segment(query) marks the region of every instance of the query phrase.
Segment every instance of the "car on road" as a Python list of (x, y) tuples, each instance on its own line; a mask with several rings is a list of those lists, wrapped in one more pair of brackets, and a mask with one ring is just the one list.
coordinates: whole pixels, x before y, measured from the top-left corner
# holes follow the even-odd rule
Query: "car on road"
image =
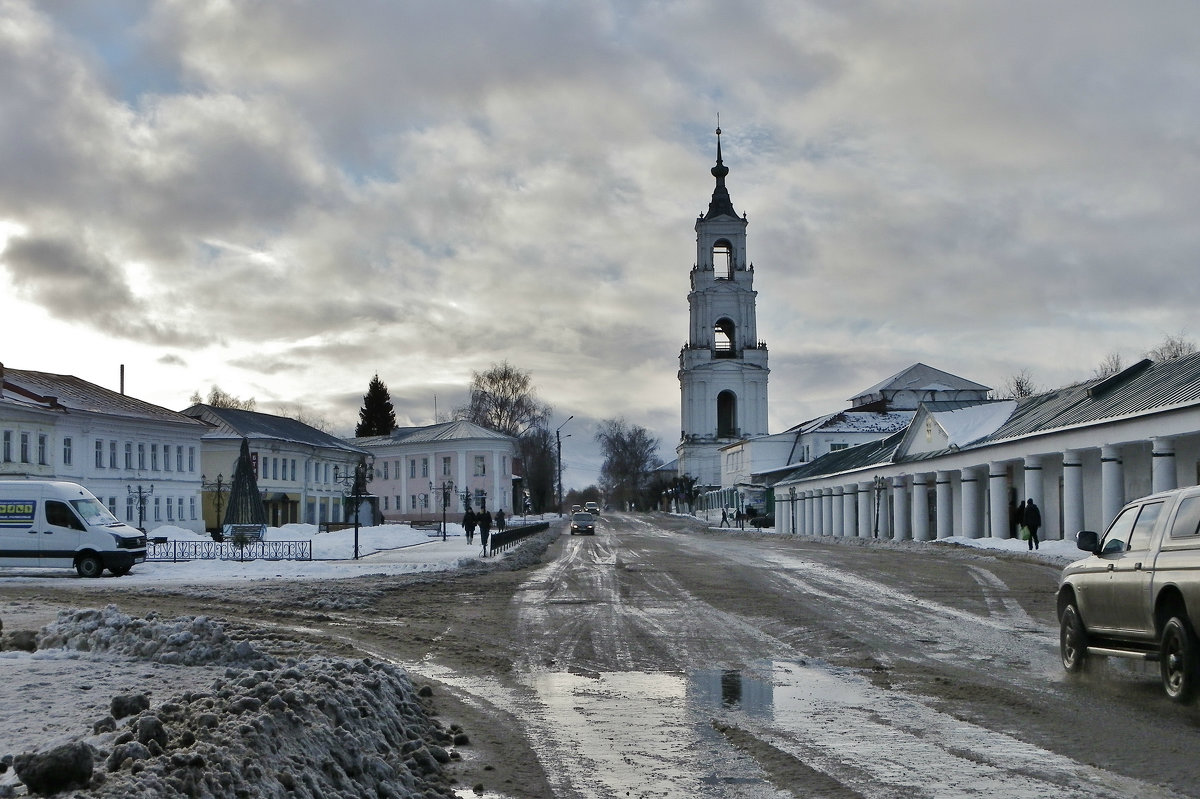
[(571, 518), (570, 529), (571, 535), (595, 535), (595, 518), (592, 514), (580, 511), (572, 514)]
[(600, 516), (600, 509), (598, 503), (594, 501), (589, 501), (584, 503), (584, 507), (583, 510), (595, 516)]
[(1103, 536), (1084, 530), (1076, 536), (1077, 547), (1090, 555), (1063, 568), (1057, 593), (1057, 609), (1060, 622), (1060, 653), (1063, 666), (1069, 673), (1084, 671), (1093, 657), (1125, 657), (1158, 663), (1163, 687), (1170, 699), (1185, 703), (1195, 698), (1200, 680), (1200, 644), (1193, 619), (1200, 619), (1200, 486), (1156, 493), (1129, 503), (1118, 513)]

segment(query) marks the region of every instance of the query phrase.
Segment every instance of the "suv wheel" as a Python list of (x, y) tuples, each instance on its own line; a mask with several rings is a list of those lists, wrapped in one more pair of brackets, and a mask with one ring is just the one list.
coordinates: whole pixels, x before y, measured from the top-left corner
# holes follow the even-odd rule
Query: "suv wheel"
[(1074, 604), (1070, 602), (1063, 610), (1060, 621), (1060, 652), (1062, 663), (1066, 671), (1070, 673), (1077, 673), (1086, 669), (1088, 637), (1080, 619), (1077, 609)]
[(1163, 687), (1168, 697), (1177, 702), (1184, 703), (1190, 702), (1194, 698), (1197, 676), (1197, 644), (1185, 617), (1172, 616), (1164, 625), (1160, 647), (1160, 664)]

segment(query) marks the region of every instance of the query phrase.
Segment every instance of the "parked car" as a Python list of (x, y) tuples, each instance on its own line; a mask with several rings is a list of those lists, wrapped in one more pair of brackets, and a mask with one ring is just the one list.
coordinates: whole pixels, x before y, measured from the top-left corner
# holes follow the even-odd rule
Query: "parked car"
[(577, 512), (572, 514), (570, 528), (571, 535), (580, 534), (595, 535), (595, 518), (592, 514), (585, 512)]
[(1174, 701), (1187, 702), (1195, 697), (1200, 676), (1200, 646), (1192, 618), (1200, 618), (1200, 486), (1153, 494), (1125, 505), (1102, 537), (1091, 531), (1078, 532), (1076, 545), (1090, 555), (1065, 567), (1059, 582), (1056, 604), (1060, 621), (1060, 652), (1063, 667), (1070, 673), (1084, 671), (1093, 657), (1124, 657), (1158, 662), (1164, 691)]
[(583, 510), (595, 516), (599, 516), (601, 511), (597, 502), (593, 501), (584, 502), (584, 506)]

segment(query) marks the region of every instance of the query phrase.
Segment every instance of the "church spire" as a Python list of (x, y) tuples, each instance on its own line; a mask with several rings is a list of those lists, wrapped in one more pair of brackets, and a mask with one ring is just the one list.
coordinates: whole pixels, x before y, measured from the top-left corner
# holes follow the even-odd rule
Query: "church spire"
[(725, 178), (729, 171), (723, 163), (722, 158), (720, 137), (722, 132), (719, 126), (715, 130), (717, 137), (717, 153), (716, 164), (710, 171), (716, 180), (716, 184), (705, 219), (711, 219), (716, 216), (725, 215), (737, 217), (725, 184)]

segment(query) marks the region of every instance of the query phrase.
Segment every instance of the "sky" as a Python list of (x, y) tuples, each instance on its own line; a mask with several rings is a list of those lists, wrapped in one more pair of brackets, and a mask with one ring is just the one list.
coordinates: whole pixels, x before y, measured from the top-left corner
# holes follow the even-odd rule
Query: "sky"
[(593, 438), (598, 422), (618, 417), (649, 429), (670, 461), (681, 427), (677, 356), (688, 332), (688, 274), (696, 259), (694, 223), (712, 195), (718, 113), (732, 203), (748, 216), (747, 251), (755, 267), (758, 336), (768, 344), (770, 432), (846, 407), (849, 397), (918, 361), (1001, 390), (1020, 371), (1046, 389), (1085, 379), (1113, 352), (1129, 365), (1168, 336), (1200, 338), (1193, 316), (1200, 282), (1188, 279), (1200, 253), (1198, 142), (1200, 115), (1200, 5), (1191, 2), (770, 0), (401, 2), (169, 0), (0, 0), (0, 361), (10, 367), (73, 375), (117, 390), (123, 364), (127, 394), (179, 411), (214, 385), (269, 412), (299, 413), (349, 435), (373, 374), (387, 385), (401, 424), (425, 425), (465, 403), (471, 376), (505, 360), (529, 374), (562, 433), (565, 486), (595, 483), (600, 460)]

